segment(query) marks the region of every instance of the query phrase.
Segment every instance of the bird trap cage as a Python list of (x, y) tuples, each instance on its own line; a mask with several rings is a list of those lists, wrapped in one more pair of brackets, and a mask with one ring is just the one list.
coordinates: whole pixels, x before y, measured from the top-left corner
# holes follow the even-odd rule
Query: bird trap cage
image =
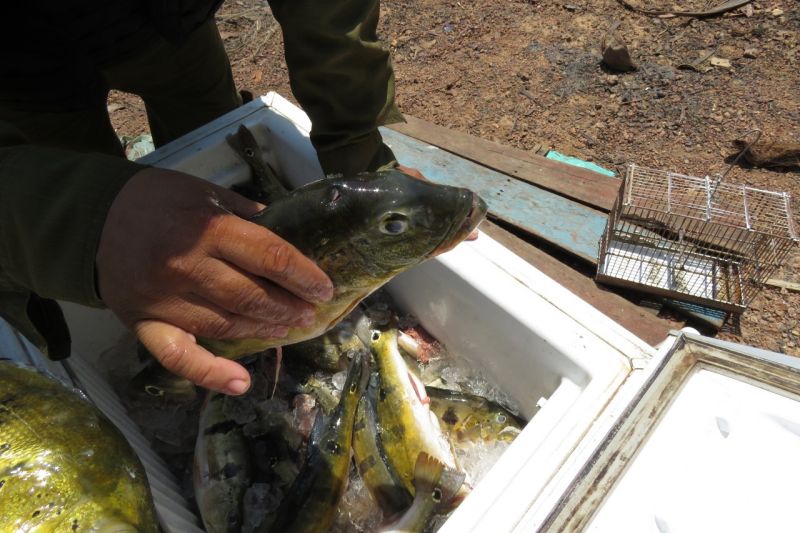
[(597, 280), (609, 284), (634, 288), (642, 291), (693, 302), (733, 312), (742, 312), (754, 298), (764, 283), (785, 260), (790, 250), (798, 241), (791, 213), (791, 198), (787, 193), (766, 191), (745, 186), (726, 184), (708, 177), (700, 178), (630, 165), (600, 242)]

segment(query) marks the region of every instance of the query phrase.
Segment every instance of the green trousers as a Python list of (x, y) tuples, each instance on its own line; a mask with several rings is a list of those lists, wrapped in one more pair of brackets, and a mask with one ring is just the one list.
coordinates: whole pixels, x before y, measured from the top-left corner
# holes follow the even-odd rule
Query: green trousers
[[(159, 38), (133, 58), (101, 71), (109, 88), (138, 95), (144, 100), (154, 144), (158, 147), (240, 106), (241, 100), (236, 90), (230, 64), (214, 21), (210, 20), (193, 32), (185, 42), (176, 45)], [(55, 112), (21, 111), (0, 105), (0, 119), (13, 124), (34, 144), (64, 148), (84, 152), (95, 152), (124, 156), (123, 149), (108, 116), (106, 100), (102, 99), (90, 108), (74, 111)]]

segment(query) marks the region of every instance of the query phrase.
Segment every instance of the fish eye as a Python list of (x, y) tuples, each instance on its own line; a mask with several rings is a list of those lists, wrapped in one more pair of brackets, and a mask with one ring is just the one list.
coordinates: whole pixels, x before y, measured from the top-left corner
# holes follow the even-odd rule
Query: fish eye
[(144, 391), (149, 395), (155, 397), (160, 397), (164, 396), (164, 391), (160, 388), (156, 386), (151, 385), (147, 385), (144, 387)]
[(336, 204), (341, 197), (341, 192), (339, 188), (334, 186), (330, 188), (329, 193), (328, 205), (332, 205)]
[(432, 499), (437, 503), (441, 501), (442, 499), (442, 493), (441, 489), (437, 487), (436, 489), (435, 487), (432, 493)]
[(507, 417), (503, 414), (497, 414), (496, 417), (496, 421), (499, 423), (505, 423), (507, 419)]
[(399, 213), (389, 213), (380, 221), (380, 231), (385, 234), (390, 235), (399, 235), (404, 233), (408, 228), (408, 217)]

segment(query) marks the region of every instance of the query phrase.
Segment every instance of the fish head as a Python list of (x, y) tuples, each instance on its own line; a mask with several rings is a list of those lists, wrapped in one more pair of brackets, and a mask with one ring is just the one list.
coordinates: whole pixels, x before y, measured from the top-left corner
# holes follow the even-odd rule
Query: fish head
[(505, 442), (511, 442), (518, 436), (524, 425), (523, 421), (511, 413), (503, 409), (496, 409), (487, 411), (483, 426), (483, 435), (484, 440), (497, 440)]
[(261, 222), (313, 259), (329, 276), (338, 290), (353, 288), (376, 288), (393, 276), (427, 259), (450, 249), (467, 237), (486, 215), (487, 206), (478, 195), (467, 189), (435, 184), (417, 179), (397, 170), (361, 174), (345, 178), (327, 178), (300, 188), (264, 211)]

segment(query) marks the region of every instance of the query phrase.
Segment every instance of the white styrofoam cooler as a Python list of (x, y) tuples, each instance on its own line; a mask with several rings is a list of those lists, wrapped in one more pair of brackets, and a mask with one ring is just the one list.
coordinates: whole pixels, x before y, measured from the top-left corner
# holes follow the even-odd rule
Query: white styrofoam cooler
[[(482, 236), (401, 275), (386, 286), (395, 299), (453, 352), (466, 359), (515, 399), (530, 422), (493, 468), (440, 530), (444, 532), (533, 531), (543, 527), (570, 530), (579, 516), (581, 527), (603, 506), (592, 528), (597, 531), (620, 531), (613, 504), (603, 507), (614, 485), (605, 476), (615, 472), (614, 484), (645, 443), (659, 418), (635, 418), (640, 406), (658, 407), (662, 415), (682, 387), (672, 388), (673, 396), (648, 397), (664, 381), (673, 384), (690, 365), (713, 367), (703, 358), (686, 359), (696, 350), (727, 350), (696, 336), (682, 336), (677, 346), (670, 342), (657, 351), (482, 233)], [(226, 186), (248, 179), (249, 169), (224, 141), (242, 123), (253, 131), (271, 163), (296, 186), (323, 176), (308, 138), (310, 125), (304, 113), (272, 92), (141, 159), (143, 163), (184, 171)], [(147, 466), (161, 520), (167, 531), (195, 531), (200, 523), (188, 512), (168, 474), (127, 418), (115, 396), (86, 362), (116, 342), (124, 330), (111, 313), (64, 304), (75, 342), (70, 371), (98, 406), (120, 424)], [(5, 352), (18, 350), (35, 359), (32, 348), (6, 328), (0, 327), (0, 344)], [(786, 359), (759, 364), (781, 367), (773, 376), (787, 376), (799, 384), (799, 371)], [(616, 442), (626, 424), (635, 426), (635, 442)], [(797, 389), (768, 386), (796, 403)], [(751, 385), (759, 380), (749, 374), (741, 379)], [(627, 446), (625, 455), (612, 453)], [(784, 418), (791, 419), (791, 404)]]

